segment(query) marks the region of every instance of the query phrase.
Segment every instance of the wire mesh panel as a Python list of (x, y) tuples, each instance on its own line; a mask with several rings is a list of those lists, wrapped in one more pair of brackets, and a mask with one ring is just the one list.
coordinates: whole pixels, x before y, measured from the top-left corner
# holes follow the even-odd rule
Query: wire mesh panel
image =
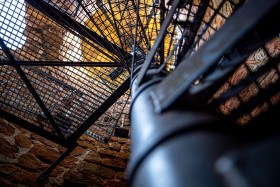
[(48, 131), (53, 132), (54, 130), (47, 120), (43, 112), (37, 103), (24, 83), (21, 78), (13, 67), (9, 66), (1, 66), (0, 69), (1, 76), (0, 99), (0, 108), (7, 111), (16, 116), (24, 119), (34, 124), (35, 125), (40, 127)]
[(26, 39), (26, 38), (23, 34), (23, 32), (26, 26), (26, 23), (24, 22), (25, 14), (25, 4), (23, 0), (20, 0), (16, 1), (4, 1), (0, 3), (0, 37), (3, 38), (8, 42), (7, 46), (10, 48), (15, 49), (22, 47)]
[[(77, 1), (35, 1), (37, 2), (19, 0), (15, 1), (7, 0), (0, 4), (1, 8), (0, 22), (1, 26), (1, 38), (9, 49), (16, 61), (21, 62), (47, 62), (48, 66), (21, 66), (23, 71), (56, 123), (64, 136), (68, 137), (109, 97), (128, 77), (128, 72), (123, 68), (106, 67), (68, 66), (54, 66), (50, 63), (63, 61), (72, 62), (111, 62), (120, 63), (120, 58), (114, 53), (110, 53), (112, 50), (94, 40), (88, 38), (83, 35), (89, 29), (95, 31), (88, 23), (92, 15), (92, 11), (89, 15), (87, 10), (96, 6), (96, 2), (90, 1), (84, 1), (81, 3)], [(49, 124), (49, 119), (45, 116), (16, 71), (13, 67), (5, 65), (1, 67), (1, 100), (4, 110), (12, 113), (48, 131), (54, 132), (52, 128)], [(125, 105), (123, 100), (121, 104), (114, 104), (113, 109), (108, 110), (104, 115), (104, 119), (108, 118), (110, 122), (102, 120), (95, 124), (96, 128), (87, 131), (89, 135), (101, 141), (111, 136), (114, 128), (117, 124), (119, 116)], [(14, 62), (8, 62), (8, 57), (0, 48), (1, 64), (13, 65)], [(66, 16), (74, 21), (78, 21), (78, 25), (82, 26), (79, 31), (70, 20), (65, 20), (63, 16)], [(51, 10), (59, 11), (62, 15), (52, 14)], [(50, 10), (41, 9), (43, 4), (51, 8)], [(112, 46), (114, 40), (110, 40)], [(124, 97), (128, 98), (128, 93)]]
[[(71, 0), (65, 1), (45, 0), (35, 1), (29, 0), (25, 2), (21, 1), (13, 1), (21, 6), (15, 10), (6, 3), (1, 15), (3, 22), (2, 32), (8, 45), (13, 45), (12, 52), (15, 57), (20, 60), (71, 61), (112, 62), (120, 63), (125, 69), (130, 69), (132, 55), (135, 54), (136, 60), (144, 58), (154, 43), (164, 19), (167, 15), (171, 7), (172, 1), (155, 1), (149, 0), (129, 1), (77, 1)], [(219, 28), (236, 8), (238, 8), (243, 1), (236, 3), (229, 1), (197, 1), (191, 1), (181, 2), (168, 27), (165, 32), (163, 41), (154, 58), (156, 63), (168, 65), (167, 69), (179, 63), (186, 53), (189, 55), (195, 50)], [(12, 28), (23, 32), (21, 39), (16, 39), (13, 37), (8, 38)], [(24, 45), (19, 48), (14, 43), (18, 40)], [(13, 20), (14, 24), (7, 24), (9, 19)], [(22, 12), (18, 18), (16, 12)], [(15, 18), (11, 17), (13, 14)]]
[(99, 141), (107, 142), (110, 138), (112, 135), (116, 135), (117, 134), (113, 131), (117, 128), (115, 127), (125, 129), (130, 126), (129, 119), (129, 113), (127, 113), (129, 109), (130, 99), (129, 91), (125, 94), (120, 98), (91, 126), (85, 133), (92, 137), (96, 139), (99, 139)]
[[(117, 87), (127, 76), (115, 83), (104, 76), (96, 74), (96, 69), (87, 67), (73, 67), (69, 66), (63, 67), (59, 67), (55, 66), (51, 67), (39, 67), (32, 66), (23, 68), (27, 76), (49, 110), (54, 117), (54, 119), (68, 136), (94, 112), (112, 93)], [(99, 68), (104, 69), (109, 73), (111, 73), (115, 70), (112, 68)]]

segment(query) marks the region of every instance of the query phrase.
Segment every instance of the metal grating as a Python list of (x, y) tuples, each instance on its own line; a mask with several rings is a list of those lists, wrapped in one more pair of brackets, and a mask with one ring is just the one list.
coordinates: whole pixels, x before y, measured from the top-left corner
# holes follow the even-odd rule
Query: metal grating
[[(35, 1), (29, 0), (25, 1), (21, 0), (13, 1), (8, 0), (1, 4), (1, 37), (15, 59), (54, 120), (50, 126), (49, 119), (41, 110), (39, 106), (33, 107), (35, 110), (15, 110), (20, 108), (14, 103), (4, 110), (9, 111), (17, 111), (16, 115), (34, 124), (54, 133), (52, 126), (55, 122), (62, 132), (63, 136), (68, 137), (89, 117), (129, 76), (129, 71), (137, 67), (142, 62), (148, 52), (154, 44), (164, 20), (171, 8), (172, 1), (163, 2), (150, 0), (128, 1), (63, 1), (45, 0)], [(183, 53), (191, 54), (221, 26), (229, 16), (242, 2), (236, 4), (230, 1), (193, 1), (180, 3), (179, 7), (168, 24), (161, 46), (157, 50), (153, 61), (160, 69), (164, 68), (170, 71), (178, 65)], [(85, 133), (103, 141), (110, 136), (119, 119), (120, 113), (125, 106), (113, 104), (114, 110), (110, 109), (104, 114), (103, 119), (109, 118), (114, 120), (100, 120)], [(18, 93), (7, 100), (7, 96), (2, 94), (2, 106), (9, 104), (9, 100), (21, 100)], [(9, 65), (8, 56), (1, 50), (2, 69)], [(6, 92), (9, 93), (16, 89), (17, 85), (13, 83), (12, 87), (5, 87)], [(60, 62), (77, 63), (83, 62), (83, 65), (73, 66)], [(20, 79), (15, 73), (13, 80)], [(89, 64), (94, 67), (86, 66), (85, 62)]]
[[(0, 107), (1, 111), (7, 112), (28, 123), (61, 138), (71, 146), (84, 133), (104, 143), (108, 142), (110, 136), (115, 135), (115, 128), (129, 128), (129, 111), (130, 99), (129, 80), (138, 76), (140, 84), (151, 64), (160, 72), (168, 73), (182, 68), (180, 65), (191, 58), (223, 26), (230, 16), (244, 4), (246, 0), (191, 0), (187, 1), (173, 0), (160, 1), (156, 0), (112, 0), (63, 0), (6, 0), (0, 2), (0, 37), (1, 41), (0, 56), (0, 77), (1, 81), (0, 98)], [(220, 63), (233, 53), (236, 48), (228, 49), (217, 62), (213, 62), (213, 66), (200, 74), (187, 90), (192, 94), (199, 97), (220, 113), (239, 123), (244, 124), (268, 109), (270, 105), (275, 105), (279, 99), (279, 38), (268, 42), (259, 44), (258, 38), (252, 45), (264, 45), (248, 58), (251, 53), (246, 51), (247, 59), (232, 65), (232, 71), (226, 73), (224, 77), (216, 78), (217, 82), (209, 81), (217, 71), (222, 70), (227, 64)]]
[(13, 114), (26, 120), (50, 131), (54, 131), (50, 125), (48, 121), (41, 121), (41, 118), (46, 118), (36, 101), (30, 93), (28, 89), (14, 68), (10, 66), (1, 66), (1, 87), (0, 91), (1, 99), (1, 109), (8, 111)]
[[(96, 51), (96, 45), (74, 30), (66, 24), (59, 24), (52, 19), (35, 8), (26, 1), (21, 0), (13, 1), (7, 1), (1, 2), (1, 17), (0, 21), (1, 29), (1, 37), (4, 41), (14, 59), (18, 63), (22, 63), (20, 67), (52, 117), (54, 121), (62, 132), (63, 136), (68, 137), (93, 113), (128, 77), (127, 71), (119, 67), (119, 61), (109, 55), (103, 51)], [(13, 67), (7, 65), (15, 65), (12, 61), (1, 49), (1, 109), (9, 112), (41, 128), (50, 132), (55, 133), (55, 131), (49, 123), (49, 119), (44, 114), (40, 107)], [(111, 124), (103, 120), (104, 124), (99, 120), (92, 129), (87, 131), (87, 134), (102, 142), (107, 141), (116, 125), (118, 117), (125, 106), (124, 104), (117, 105), (113, 104), (114, 110), (110, 109), (104, 114), (111, 119)], [(85, 11), (76, 1), (70, 4), (60, 2), (44, 1), (40, 3), (47, 3), (50, 7), (63, 13), (75, 20), (77, 20), (84, 24), (81, 18)], [(99, 62), (103, 63), (101, 66), (97, 64), (92, 67), (86, 64), (75, 66), (65, 66), (64, 61), (69, 63), (78, 62)], [(103, 62), (115, 62), (110, 65)], [(88, 7), (92, 2), (87, 2)], [(128, 97), (128, 93), (127, 95), (119, 98)], [(59, 66), (55, 66), (54, 62)]]

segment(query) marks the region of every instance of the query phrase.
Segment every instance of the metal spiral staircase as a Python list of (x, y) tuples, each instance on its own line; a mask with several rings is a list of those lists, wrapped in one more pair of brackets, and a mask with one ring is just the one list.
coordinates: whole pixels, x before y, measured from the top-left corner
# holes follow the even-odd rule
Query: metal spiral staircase
[[(94, 1), (88, 0), (57, 1), (53, 0), (25, 0), (26, 17), (14, 21), (13, 27), (22, 27), (22, 23), (27, 23), (40, 30), (38, 26), (52, 24), (63, 30), (63, 38), (75, 45), (67, 47), (65, 42), (57, 48), (62, 55), (56, 55), (51, 47), (38, 57), (41, 52), (36, 47), (36, 43), (30, 42), (28, 46), (18, 48), (18, 42), (11, 32), (11, 25), (5, 22), (13, 13), (8, 10), (23, 3), (17, 1), (3, 6), (0, 23), (1, 29), (1, 56), (0, 117), (12, 122), (67, 148), (65, 152), (40, 176), (45, 176), (65, 158), (77, 145), (78, 138), (84, 133), (106, 144), (112, 136), (131, 136), (127, 134), (131, 122), (123, 120), (124, 116), (131, 115), (132, 137), (134, 144), (130, 166), (131, 185), (138, 185), (140, 180), (147, 176), (141, 174), (141, 165), (151, 152), (160, 144), (166, 140), (189, 128), (178, 125), (176, 121), (184, 123), (193, 118), (195, 124), (201, 124), (190, 128), (209, 128), (205, 123), (221, 124), (220, 118), (226, 124), (212, 126), (217, 131), (230, 131), (234, 134), (244, 138), (246, 133), (255, 131), (254, 137), (269, 136), (277, 131), (273, 121), (266, 129), (261, 122), (277, 119), (279, 104), (279, 27), (277, 23), (280, 2), (276, 0), (268, 2), (257, 0), (244, 1), (240, 0), (135, 0)], [(207, 112), (185, 118), (188, 114), (176, 116), (180, 111), (207, 111)], [(45, 40), (53, 40), (54, 46), (58, 38), (45, 35)], [(156, 124), (163, 123), (162, 127), (155, 125), (155, 129), (148, 125), (152, 120)], [(38, 40), (30, 32), (26, 37), (33, 41)], [(172, 110), (170, 119), (164, 117)], [(126, 109), (131, 105), (131, 114)], [(176, 125), (163, 125), (168, 122)]]

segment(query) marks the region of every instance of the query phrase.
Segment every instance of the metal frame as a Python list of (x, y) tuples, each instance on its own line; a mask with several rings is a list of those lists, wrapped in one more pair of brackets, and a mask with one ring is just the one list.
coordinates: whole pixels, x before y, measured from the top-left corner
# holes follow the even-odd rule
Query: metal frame
[[(70, 62), (72, 63), (57, 61), (21, 61), (15, 59), (8, 48), (4, 43), (4, 42), (0, 37), (0, 44), (4, 53), (5, 53), (8, 58), (1, 62), (0, 65), (5, 66), (13, 66), (22, 79), (33, 96), (41, 108), (48, 120), (55, 130), (57, 135), (42, 129), (27, 121), (5, 111), (1, 109), (0, 112), (1, 117), (33, 132), (41, 136), (67, 148), (67, 149), (51, 166), (42, 173), (41, 179), (46, 176), (78, 145), (76, 142), (79, 137), (103, 114), (129, 89), (129, 84), (130, 80), (128, 79), (113, 92), (85, 122), (79, 126), (71, 136), (66, 139), (63, 135), (60, 129), (56, 123), (53, 116), (50, 113), (21, 67), (22, 66), (50, 66), (48, 67), (57, 66), (71, 66), (94, 67), (121, 67), (121, 63), (117, 61), (113, 63), (109, 62)], [(64, 26), (67, 26), (77, 32), (78, 30), (82, 36), (87, 37), (96, 42), (107, 50), (118, 56), (120, 51), (127, 56), (131, 56), (114, 44), (101, 37), (93, 31), (82, 25), (68, 16), (66, 13), (63, 13), (46, 2), (42, 1), (27, 1), (27, 2), (43, 12), (57, 22)], [(108, 139), (99, 139), (102, 143), (107, 143)], [(124, 60), (123, 56), (120, 56), (120, 61)]]
[(64, 137), (61, 131), (58, 126), (55, 122), (52, 116), (45, 105), (28, 79), (23, 71), (18, 65), (14, 64), (15, 60), (7, 46), (5, 44), (1, 37), (0, 40), (0, 44), (2, 48), (2, 49), (9, 59), (9, 61), (13, 67), (14, 67), (21, 78), (24, 82), (31, 93), (43, 111), (50, 123), (56, 131), (57, 135), (63, 138), (65, 138)]
[[(0, 116), (5, 119), (21, 126), (39, 135), (63, 146), (68, 149), (48, 168), (40, 175), (40, 180), (46, 176), (67, 156), (71, 153), (71, 151), (75, 149), (78, 144), (76, 142), (79, 137), (103, 114), (108, 110), (111, 105), (117, 101), (119, 97), (123, 95), (129, 88), (130, 83), (130, 79), (128, 79), (108, 97), (92, 115), (82, 124), (81, 124), (69, 138), (65, 139), (59, 128), (38, 94), (22, 70), (19, 65), (25, 65), (23, 64), (17, 63), (7, 47), (4, 43), (0, 37), (0, 44), (3, 50), (9, 59), (9, 63), (6, 65), (11, 65), (16, 68), (17, 72), (25, 83), (27, 87), (32, 94), (52, 125), (56, 131), (58, 135), (58, 137), (36, 126), (5, 111), (0, 108)], [(36, 62), (35, 65), (44, 64), (49, 65), (53, 62)], [(61, 63), (58, 64), (69, 65), (70, 64)], [(104, 141), (107, 143), (108, 139)], [(85, 65), (85, 63), (80, 63), (81, 64)]]
[[(1, 110), (1, 117), (13, 122), (19, 124), (37, 134), (39, 134), (48, 139), (68, 148), (41, 176), (45, 176), (71, 152), (77, 146), (76, 141), (101, 115), (105, 113), (110, 106), (129, 89), (129, 78), (123, 83), (90, 115), (86, 121), (82, 124), (66, 139), (61, 132), (56, 122), (55, 117), (50, 113), (23, 70), (20, 66), (29, 67), (35, 66), (44, 67), (42, 66), (51, 67), (57, 66), (61, 67), (65, 66), (98, 67), (123, 67), (130, 71), (128, 64), (131, 64), (131, 73), (133, 73), (134, 67), (139, 60), (144, 58), (144, 54), (139, 55), (136, 51), (143, 39), (147, 48), (141, 51), (150, 50), (148, 55), (138, 76), (138, 83), (140, 84), (156, 54), (159, 50), (161, 64), (166, 63), (164, 60), (164, 45), (167, 28), (173, 20), (173, 16), (180, 4), (179, 0), (174, 1), (170, 10), (166, 9), (164, 1), (157, 5), (153, 3), (149, 5), (151, 9), (148, 15), (145, 15), (147, 19), (145, 27), (142, 22), (144, 21), (139, 14), (140, 0), (136, 5), (134, 1), (127, 1), (125, 7), (131, 2), (131, 8), (136, 10), (136, 14), (135, 31), (133, 49), (133, 55), (126, 51), (121, 42), (121, 47), (108, 40), (101, 30), (98, 25), (90, 15), (88, 10), (81, 1), (77, 1), (78, 6), (76, 13), (80, 8), (84, 10), (91, 20), (101, 33), (101, 35), (83, 25), (70, 16), (68, 11), (64, 9), (61, 10), (52, 4), (42, 0), (37, 1), (33, 0), (27, 0), (25, 1), (46, 15), (60, 25), (68, 29), (75, 36), (80, 35), (82, 40), (101, 53), (115, 62), (76, 62), (46, 61), (24, 61), (15, 59), (2, 40), (1, 41), (2, 48), (8, 58), (4, 61), (0, 62), (0, 66), (13, 66), (17, 71), (21, 78), (25, 83), (28, 89), (32, 94), (36, 101), (44, 112), (46, 118), (52, 125), (55, 130), (58, 137), (51, 132), (46, 131), (21, 118), (11, 114), (7, 115), (7, 111)], [(123, 32), (127, 32), (121, 24), (121, 20), (116, 20), (111, 2), (108, 3), (112, 11), (107, 14), (108, 11), (106, 7), (103, 7), (103, 2), (98, 2), (104, 15), (108, 18), (113, 17), (113, 24), (119, 38), (125, 40), (125, 35), (119, 30), (123, 29)], [(158, 31), (156, 26), (155, 31), (149, 31), (148, 26), (153, 19), (156, 25), (156, 12), (160, 9), (160, 30)], [(151, 50), (150, 45), (153, 33), (158, 35)], [(102, 47), (101, 49), (91, 44), (87, 39)], [(100, 140), (107, 144), (108, 139)], [(140, 25), (139, 34), (137, 29)], [(111, 53), (107, 54), (105, 50)], [(111, 54), (115, 55), (116, 57), (111, 56)], [(130, 15), (131, 19), (134, 16)], [(134, 63), (131, 63), (131, 58)]]
[[(154, 89), (150, 93), (156, 111), (160, 113), (167, 109), (176, 102), (179, 97), (185, 94), (189, 94), (193, 96), (202, 96), (208, 88), (208, 94), (202, 97), (206, 103), (222, 83), (217, 81), (224, 76), (228, 78), (228, 74), (248, 57), (255, 49), (264, 44), (279, 31), (279, 25), (275, 27), (268, 23), (261, 23), (262, 19), (270, 13), (276, 13), (271, 10), (279, 7), (279, 1), (274, 0), (269, 3), (259, 0), (251, 0), (247, 5), (243, 6), (241, 13), (233, 18), (202, 47), (198, 46), (199, 42), (206, 40), (203, 36), (207, 29), (217, 30), (211, 25), (216, 15), (227, 18), (219, 12), (221, 8), (228, 2), (235, 5), (236, 10), (244, 1), (235, 4), (230, 0), (224, 1), (215, 9), (209, 5), (209, 0), (201, 1), (198, 7), (191, 3), (194, 1), (187, 1), (173, 0), (171, 7), (166, 5), (164, 0), (158, 6), (155, 2), (143, 8), (141, 0), (137, 2), (130, 0), (122, 2), (108, 2), (107, 8), (102, 1), (98, 1), (98, 7), (116, 32), (116, 37), (121, 43), (115, 42), (112, 35), (107, 36), (102, 31), (102, 26), (108, 26), (98, 24), (82, 1), (75, 1), (78, 7), (73, 15), (80, 9), (84, 10), (89, 19), (98, 31), (93, 30), (82, 24), (67, 14), (67, 10), (62, 11), (43, 0), (25, 0), (31, 5), (76, 36), (99, 53), (113, 60), (109, 62), (89, 61), (70, 62), (56, 61), (23, 61), (14, 57), (0, 37), (0, 44), (5, 55), (4, 60), (0, 62), (0, 66), (10, 66), (15, 68), (17, 73), (43, 112), (44, 116), (52, 125), (51, 132), (48, 131), (4, 110), (0, 109), (0, 117), (12, 122), (67, 148), (65, 152), (41, 175), (41, 180), (53, 169), (76, 147), (78, 138), (88, 130), (92, 124), (96, 122), (123, 95), (129, 90), (130, 78), (117, 82), (117, 85), (110, 85), (106, 82), (107, 78), (117, 81), (118, 77), (125, 70), (131, 74), (131, 80), (136, 80), (135, 88), (143, 86), (146, 80), (156, 78), (156, 82), (162, 78), (160, 74), (167, 74), (166, 68), (168, 64), (176, 66), (175, 71), (169, 75)], [(100, 72), (98, 78), (105, 88), (101, 87), (106, 94), (93, 98), (92, 110), (85, 121), (75, 128), (68, 138), (64, 136), (57, 121), (58, 117), (52, 114), (41, 97), (23, 68), (32, 68), (33, 66), (44, 67), (101, 67), (112, 67), (111, 71)], [(209, 71), (212, 67), (216, 68), (211, 79), (206, 79), (195, 87), (190, 87), (200, 76)], [(114, 8), (120, 11), (122, 7), (136, 11), (135, 15), (128, 11), (128, 18), (132, 19), (131, 23), (124, 18), (118, 19), (116, 14), (121, 17), (123, 13), (115, 12)], [(247, 34), (253, 30), (262, 37), (263, 30), (259, 28), (253, 28), (260, 23), (270, 31), (265, 31), (265, 38), (253, 40), (254, 34)], [(279, 81), (263, 92), (261, 94), (271, 95), (279, 90)], [(180, 8), (189, 7), (186, 21), (182, 22), (178, 18), (180, 14)], [(267, 66), (259, 72), (250, 74), (250, 80), (259, 77), (264, 70), (271, 67)], [(73, 92), (78, 90), (73, 86), (64, 84), (57, 78), (56, 81)], [(204, 20), (204, 16), (208, 8), (214, 12), (209, 20)], [(229, 62), (232, 66), (224, 66), (222, 71), (216, 67), (219, 59), (222, 65)], [(247, 53), (241, 55), (237, 43), (248, 49)], [(107, 143), (109, 139), (98, 139), (98, 134), (96, 140)], [(115, 117), (113, 127), (118, 123), (119, 117)], [(119, 111), (123, 112), (127, 99)], [(173, 42), (177, 34), (179, 38), (177, 43)], [(134, 40), (133, 44), (128, 42), (127, 37)], [(222, 102), (224, 94), (220, 100), (212, 101), (217, 103)], [(235, 57), (230, 60), (222, 55)], [(151, 73), (151, 63), (155, 71)], [(270, 62), (279, 60), (278, 56)], [(190, 17), (194, 17), (194, 22), (190, 21)], [(172, 31), (168, 31), (169, 27), (174, 27)], [(148, 28), (151, 23), (154, 28)], [(174, 32), (177, 28), (181, 32)], [(249, 102), (254, 103), (254, 98)], [(241, 87), (232, 88), (237, 90)], [(234, 110), (232, 116), (236, 115)], [(221, 43), (226, 44), (220, 47)], [(49, 75), (50, 79), (55, 79)], [(157, 15), (160, 10), (161, 14)]]
[[(239, 16), (236, 16), (232, 19), (228, 20), (227, 24), (222, 28), (208, 41), (206, 45), (202, 46), (199, 51), (189, 58), (185, 58), (174, 72), (158, 85), (151, 94), (157, 112), (161, 112), (169, 107), (184, 93), (186, 92), (193, 82), (194, 82), (205, 72), (212, 66), (225, 54), (227, 50), (245, 37), (249, 37), (246, 34), (254, 28), (263, 18), (269, 14), (271, 10), (272, 10), (280, 4), (278, 0), (271, 1), (269, 4), (261, 0), (256, 3), (252, 1), (242, 8), (249, 11), (238, 11), (240, 12)], [(275, 32), (279, 31), (278, 30), (277, 26), (273, 27)], [(262, 10), (256, 14), (255, 10)], [(251, 52), (256, 49), (257, 48), (252, 48)], [(211, 52), (215, 50), (215, 53)]]

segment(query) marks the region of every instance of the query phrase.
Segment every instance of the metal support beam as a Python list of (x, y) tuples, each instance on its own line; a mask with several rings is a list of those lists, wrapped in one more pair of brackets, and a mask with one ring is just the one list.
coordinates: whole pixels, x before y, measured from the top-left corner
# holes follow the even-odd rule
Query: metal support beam
[[(192, 95), (199, 95), (199, 97), (205, 101), (211, 98), (218, 88), (219, 88), (224, 84), (225, 80), (228, 80), (229, 78), (236, 69), (235, 68), (240, 64), (246, 62), (246, 59), (256, 50), (261, 46), (262, 46), (278, 34), (280, 30), (280, 25), (270, 21), (263, 21), (258, 24), (257, 28), (248, 34), (236, 45), (231, 48), (219, 61), (219, 63), (215, 70), (212, 70), (211, 73), (201, 80), (200, 83), (190, 88), (189, 91)], [(259, 68), (257, 72), (251, 72), (249, 76), (237, 85), (232, 86), (232, 88), (237, 87), (243, 84), (243, 88), (253, 79), (257, 80), (256, 76), (261, 76), (262, 72), (268, 71), (268, 68), (275, 65), (275, 63), (279, 62), (279, 56), (274, 59), (271, 59), (269, 64), (261, 68)], [(273, 20), (279, 14), (277, 10), (264, 20)], [(223, 100), (219, 98), (219, 102)], [(234, 94), (234, 91), (230, 92)], [(236, 89), (240, 90), (241, 88)]]
[(136, 52), (137, 37), (138, 27), (138, 21), (140, 20), (139, 13), (139, 6), (140, 0), (138, 0), (136, 9), (136, 13), (137, 17), (136, 16), (135, 31), (134, 36), (133, 51), (133, 55), (131, 63), (131, 79), (133, 78), (134, 68)]
[[(149, 84), (148, 80), (148, 86), (141, 85), (139, 94), (133, 92), (134, 83), (132, 83), (132, 94), (135, 98), (131, 106), (132, 150), (133, 150), (128, 167), (129, 186), (135, 187), (150, 186), (170, 187), (171, 186), (222, 186), (222, 180), (219, 180), (217, 173), (213, 171), (213, 166), (217, 158), (239, 142), (233, 135), (237, 131), (239, 127), (234, 128), (229, 124), (225, 125), (218, 117), (211, 112), (207, 110), (207, 107), (201, 106), (199, 101), (193, 100), (196, 110), (191, 103), (184, 102), (185, 108), (175, 107), (157, 115), (154, 109), (153, 104), (150, 98), (150, 92), (157, 83)], [(164, 176), (159, 181), (158, 176)]]
[(67, 147), (68, 145), (65, 140), (43, 129), (37, 126), (12, 114), (11, 114), (8, 112), (1, 109), (0, 110), (0, 117), (17, 125), (28, 130), (45, 138), (51, 141), (64, 147)]
[(69, 142), (75, 142), (95, 121), (99, 119), (100, 116), (110, 108), (112, 104), (116, 102), (129, 88), (130, 84), (130, 78), (128, 78), (128, 79), (124, 81), (124, 83), (120, 86), (103, 102), (92, 114), (84, 123), (80, 125), (74, 133), (68, 138)]
[[(164, 18), (165, 10), (164, 12), (165, 6), (165, 0), (160, 0), (160, 24), (161, 28), (163, 26)], [(159, 51), (160, 55), (160, 64), (163, 64), (164, 62), (164, 44), (165, 46), (164, 36), (159, 47), (160, 53)]]
[(179, 64), (186, 52), (188, 52), (191, 48), (192, 44), (193, 44), (195, 39), (202, 22), (204, 16), (207, 9), (208, 3), (209, 5), (210, 0), (203, 0), (205, 1), (201, 1), (201, 2), (193, 20), (195, 20), (194, 21), (191, 26), (190, 31), (185, 37), (185, 44), (184, 44), (182, 49), (180, 52), (181, 55), (178, 56), (178, 62)]
[[(139, 8), (140, 4), (139, 0), (136, 7), (136, 5), (134, 1), (135, 0), (131, 0), (131, 2), (133, 6), (134, 10), (136, 13), (136, 22), (139, 22), (139, 25), (141, 29), (141, 31), (142, 35), (141, 33), (142, 38), (146, 41), (145, 42), (149, 49), (149, 42), (147, 37), (146, 32), (145, 30), (142, 22), (139, 15)], [(137, 28), (138, 26), (138, 24), (134, 24), (136, 25)], [(136, 32), (135, 32), (136, 34), (138, 33)], [(141, 42), (138, 43), (141, 44)]]
[(76, 143), (72, 143), (74, 144), (70, 144), (70, 145), (66, 151), (61, 154), (59, 158), (52, 163), (40, 176), (38, 180), (41, 181), (54, 169), (57, 165), (61, 163), (64, 159), (65, 158), (76, 148), (78, 144)]
[(0, 46), (1, 46), (3, 51), (9, 59), (9, 61), (13, 67), (14, 67), (24, 83), (42, 110), (52, 126), (56, 132), (61, 138), (65, 138), (62, 133), (60, 129), (56, 123), (55, 122), (52, 116), (46, 107), (38, 94), (25, 74), (21, 68), (17, 65), (12, 62), (14, 62), (16, 61), (12, 55), (10, 51), (4, 43), (4, 42), (1, 37), (0, 40)]
[(214, 65), (225, 53), (228, 50), (239, 41), (248, 33), (266, 16), (278, 7), (280, 3), (279, 0), (271, 0), (269, 4), (265, 1), (259, 0), (251, 0), (238, 10), (213, 37), (208, 40), (198, 51), (189, 58), (184, 59), (174, 72), (161, 82), (151, 93), (156, 112), (161, 112), (169, 107), (173, 103), (183, 94), (188, 90), (194, 81), (198, 79), (201, 75)]

